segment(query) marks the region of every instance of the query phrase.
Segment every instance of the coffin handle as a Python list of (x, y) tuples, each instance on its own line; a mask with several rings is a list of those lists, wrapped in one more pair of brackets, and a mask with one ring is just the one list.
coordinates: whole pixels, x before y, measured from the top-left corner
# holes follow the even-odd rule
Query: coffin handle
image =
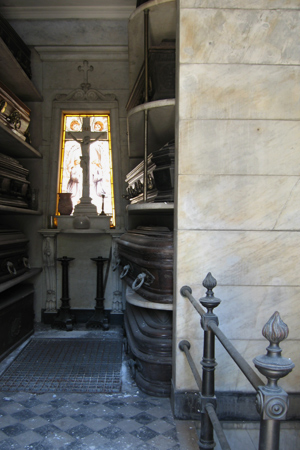
[(119, 267), (121, 261), (119, 260), (121, 259), (117, 259), (115, 263), (112, 268), (113, 272), (114, 271)]
[(123, 279), (128, 273), (130, 269), (130, 265), (125, 265), (123, 268), (123, 269), (120, 275), (120, 279)]
[(6, 263), (8, 271), (10, 274), (17, 275), (17, 271), (13, 263), (9, 261), (6, 262), (8, 263)]
[(30, 268), (30, 264), (28, 258), (24, 257), (22, 258), (24, 259), (22, 259), (24, 267), (28, 268), (29, 270)]
[(146, 276), (146, 274), (142, 272), (143, 273), (140, 273), (134, 281), (132, 285), (132, 290), (137, 291), (143, 284), (145, 280)]

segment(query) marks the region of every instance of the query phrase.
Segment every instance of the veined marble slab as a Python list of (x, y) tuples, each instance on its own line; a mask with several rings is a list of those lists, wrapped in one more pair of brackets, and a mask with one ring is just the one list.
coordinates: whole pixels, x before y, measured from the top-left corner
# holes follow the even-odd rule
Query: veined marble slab
[(181, 8), (219, 8), (223, 9), (228, 8), (255, 9), (299, 9), (299, 0), (253, 0), (250, 2), (245, 3), (245, 0), (179, 0)]
[[(300, 340), (299, 325), (299, 319), (295, 311), (299, 302), (300, 296), (300, 287), (274, 286), (222, 286), (218, 284), (214, 290), (215, 294), (215, 298), (220, 298), (221, 304), (213, 310), (219, 319), (219, 326), (229, 339), (261, 339), (263, 327), (275, 311), (278, 311), (283, 322), (287, 324), (289, 331), (288, 340)], [(200, 317), (187, 298), (183, 297), (180, 293), (180, 286), (178, 286), (178, 294), (176, 298), (177, 305), (175, 311), (178, 336), (183, 340), (186, 330), (195, 329), (195, 335), (201, 334), (196, 331), (200, 326)], [(205, 297), (206, 290), (203, 286), (193, 284), (189, 285), (192, 290), (192, 294), (198, 304), (201, 297)]]
[(244, 9), (238, 10), (234, 9), (205, 9), (200, 8), (182, 10), (180, 16), (180, 63), (210, 63), (283, 64), (299, 64), (300, 58), (299, 46), (300, 24), (300, 11), (290, 10), (254, 10)]
[(270, 119), (300, 120), (299, 100), (300, 96), (300, 66), (253, 65), (227, 64), (181, 64), (179, 71), (179, 116), (180, 120), (195, 119)]
[[(300, 203), (300, 181), (299, 176), (255, 176), (233, 175), (179, 175), (178, 180), (178, 209), (180, 213), (178, 217), (178, 229), (219, 229), (224, 230), (228, 229), (243, 230), (271, 230), (286, 229), (300, 230), (300, 211), (298, 207)], [(199, 195), (190, 195), (196, 191)]]
[(241, 231), (179, 230), (175, 235), (178, 266), (176, 272), (177, 286), (188, 285), (192, 283), (202, 282), (204, 276), (210, 271), (221, 285), (289, 286), (299, 287), (300, 283), (300, 261), (299, 254), (300, 232), (268, 231)]
[(185, 150), (178, 154), (179, 174), (217, 174), (298, 175), (300, 164), (300, 127), (298, 121), (248, 120), (181, 120), (179, 127), (179, 146)]
[[(227, 353), (216, 338), (216, 352), (215, 352), (217, 364), (215, 372), (215, 389), (219, 391), (226, 391), (230, 390), (248, 392), (255, 392), (252, 386)], [(298, 392), (298, 388), (300, 380), (300, 374), (299, 365), (300, 361), (299, 352), (299, 341), (288, 340), (280, 346), (285, 349), (283, 351), (283, 356), (291, 359), (296, 366), (289, 375), (279, 381), (279, 385), (288, 392)], [(264, 339), (258, 340), (233, 340), (231, 341), (234, 346), (242, 355), (253, 369), (260, 377), (265, 384), (267, 379), (259, 373), (252, 362), (255, 357), (266, 354), (266, 348), (269, 342)], [(185, 354), (179, 350), (178, 346), (180, 339), (176, 343), (176, 358), (177, 362), (175, 372), (175, 377), (176, 389), (196, 390), (197, 387), (190, 369), (186, 360)], [(186, 339), (190, 341), (191, 345), (190, 350), (198, 370), (202, 375), (202, 367), (200, 364), (203, 352), (203, 339), (194, 340), (186, 336)]]

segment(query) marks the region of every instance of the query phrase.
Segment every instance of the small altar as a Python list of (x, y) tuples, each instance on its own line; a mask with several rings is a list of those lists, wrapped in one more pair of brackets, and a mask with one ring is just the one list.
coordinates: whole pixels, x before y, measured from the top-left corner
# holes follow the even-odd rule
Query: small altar
[(39, 231), (43, 238), (43, 256), (46, 291), (45, 309), (42, 314), (42, 320), (46, 323), (52, 323), (61, 306), (61, 296), (63, 288), (61, 264), (57, 260), (64, 257), (73, 258), (69, 263), (68, 272), (68, 280), (69, 304), (77, 322), (87, 322), (95, 310), (97, 293), (97, 265), (93, 259), (100, 257), (108, 259), (103, 268), (104, 302), (104, 309), (109, 312), (111, 319), (118, 322), (123, 313), (123, 302), (122, 285), (117, 272), (112, 270), (116, 258), (115, 241), (122, 233), (110, 228), (110, 216), (100, 215), (95, 217), (82, 217), (82, 220), (78, 220), (78, 216), (56, 216), (57, 228), (43, 229)]

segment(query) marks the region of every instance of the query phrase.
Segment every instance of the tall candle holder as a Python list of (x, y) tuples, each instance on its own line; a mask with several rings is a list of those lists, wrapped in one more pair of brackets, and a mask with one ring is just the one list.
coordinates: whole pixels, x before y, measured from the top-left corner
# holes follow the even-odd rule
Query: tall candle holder
[(52, 325), (52, 328), (65, 329), (68, 331), (72, 331), (73, 329), (74, 317), (71, 313), (70, 306), (68, 274), (69, 262), (76, 258), (72, 258), (65, 256), (61, 258), (57, 258), (57, 261), (60, 261), (62, 266), (62, 295), (61, 300), (62, 304), (58, 314)]
[(104, 292), (103, 273), (103, 269), (104, 263), (108, 261), (108, 258), (103, 258), (100, 256), (96, 258), (91, 258), (91, 260), (96, 262), (97, 266), (97, 295), (95, 299), (96, 303), (95, 311), (93, 315), (89, 320), (86, 325), (87, 328), (103, 328), (103, 330), (108, 330), (109, 328), (108, 318), (105, 316), (104, 309)]

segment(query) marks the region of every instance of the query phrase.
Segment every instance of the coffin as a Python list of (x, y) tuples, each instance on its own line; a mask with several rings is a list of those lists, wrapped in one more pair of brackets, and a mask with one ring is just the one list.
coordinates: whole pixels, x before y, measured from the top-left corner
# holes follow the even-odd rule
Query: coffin
[(0, 36), (14, 57), (18, 62), (29, 78), (31, 78), (31, 52), (29, 48), (19, 36), (13, 28), (5, 18), (0, 14)]
[(30, 121), (30, 109), (1, 82), (0, 83), (0, 121), (9, 128), (22, 139), (25, 141), (30, 142), (30, 138), (29, 136), (28, 129)]
[(171, 388), (172, 366), (172, 312), (168, 311), (146, 309), (127, 303), (125, 315), (125, 328), (128, 345), (128, 349), (132, 356), (134, 362), (133, 367), (133, 376), (138, 386), (141, 390), (149, 395), (164, 397), (170, 396)]
[(8, 290), (1, 294), (0, 307), (0, 361), (4, 358), (13, 350), (18, 346), (33, 333), (34, 321), (34, 312), (33, 308), (34, 296), (34, 291), (33, 286), (29, 284), (16, 286)]
[(120, 278), (124, 280), (131, 288), (144, 298), (150, 301), (165, 304), (170, 304), (173, 300), (173, 233), (167, 227), (138, 227), (137, 229), (126, 232), (116, 240), (118, 249), (120, 268)]
[[(147, 169), (147, 202), (174, 202), (174, 172), (175, 150), (175, 141), (172, 140), (156, 151), (155, 151), (148, 156)], [(126, 176), (125, 181), (127, 184), (127, 197), (131, 204), (138, 203), (144, 201), (144, 161), (142, 161), (130, 172)]]
[(174, 172), (175, 150), (175, 141), (173, 140), (164, 145), (162, 148), (157, 151), (153, 152), (152, 157), (152, 161), (155, 165), (155, 169), (153, 171), (153, 176), (157, 192), (154, 202), (174, 202)]
[[(175, 98), (175, 40), (163, 40), (160, 45), (150, 47), (148, 51), (149, 78), (148, 87), (148, 101), (153, 101), (157, 100)], [(127, 112), (131, 109), (145, 102), (145, 65), (143, 63), (135, 83), (129, 97), (126, 107)]]
[(27, 248), (28, 240), (21, 231), (2, 228), (0, 230), (0, 283), (16, 278), (29, 270), (30, 266), (29, 265)]
[(175, 98), (175, 40), (163, 40), (159, 46), (149, 48), (149, 70), (151, 90), (150, 96), (152, 101), (163, 99)]
[(28, 208), (30, 203), (30, 184), (27, 179), (29, 171), (22, 166), (18, 161), (13, 158), (7, 156), (0, 153), (0, 205), (10, 206), (24, 208)]
[[(133, 170), (126, 175), (125, 181), (127, 184), (127, 189), (126, 187), (127, 194), (126, 198), (130, 199), (131, 204), (137, 203), (143, 201), (144, 183), (144, 160), (133, 169)], [(155, 187), (154, 177), (153, 172), (155, 168), (155, 164), (151, 161), (152, 155), (151, 153), (148, 157), (147, 172), (147, 199), (149, 202), (153, 201), (157, 194)]]

